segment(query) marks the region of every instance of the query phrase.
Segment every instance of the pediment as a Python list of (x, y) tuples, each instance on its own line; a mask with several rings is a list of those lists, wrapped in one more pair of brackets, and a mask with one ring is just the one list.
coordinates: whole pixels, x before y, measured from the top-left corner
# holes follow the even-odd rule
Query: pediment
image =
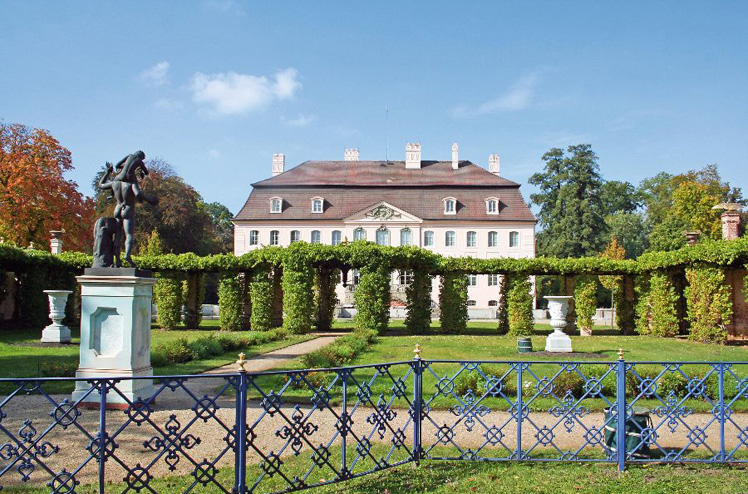
[(384, 223), (388, 222), (397, 223), (421, 223), (422, 219), (390, 204), (384, 201), (380, 202), (364, 209), (346, 218), (345, 222), (368, 223)]

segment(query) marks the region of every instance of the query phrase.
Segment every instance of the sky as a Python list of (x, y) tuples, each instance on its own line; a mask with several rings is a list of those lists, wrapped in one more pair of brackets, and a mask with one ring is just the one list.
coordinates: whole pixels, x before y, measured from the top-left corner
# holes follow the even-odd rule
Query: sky
[(252, 183), (270, 177), (273, 153), (285, 153), (287, 169), (306, 160), (342, 159), (344, 148), (359, 148), (361, 159), (404, 159), (405, 142), (422, 142), (423, 159), (451, 159), (452, 142), (459, 143), (460, 158), (487, 167), (489, 153), (501, 154), (502, 175), (520, 183), (526, 199), (533, 190), (526, 179), (543, 168), (542, 155), (551, 148), (589, 142), (596, 151), (603, 178), (635, 183), (660, 171), (678, 173), (716, 162), (724, 179), (748, 190), (748, 2), (740, 1), (421, 1), (244, 1), (240, 0), (148, 1), (0, 1), (0, 121), (47, 129), (72, 153), (74, 170), (67, 175), (91, 195), (91, 179), (106, 161), (115, 162), (135, 149), (165, 160), (209, 202), (219, 201), (236, 214), (250, 193)]

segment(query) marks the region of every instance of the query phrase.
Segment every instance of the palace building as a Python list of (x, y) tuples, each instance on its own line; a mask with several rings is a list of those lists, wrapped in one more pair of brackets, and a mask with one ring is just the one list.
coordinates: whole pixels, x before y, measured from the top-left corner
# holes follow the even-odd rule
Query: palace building
[[(284, 154), (273, 154), (272, 177), (253, 184), (249, 198), (234, 220), (234, 249), (236, 256), (267, 245), (287, 246), (296, 241), (336, 245), (344, 241), (366, 240), (389, 246), (414, 245), (447, 256), (468, 256), (480, 258), (511, 257), (535, 257), (535, 219), (519, 190), (520, 185), (501, 176), (499, 155), (489, 155), (488, 170), (469, 161), (459, 159), (457, 144), (452, 145), (452, 161), (430, 161), (421, 159), (421, 144), (407, 143), (405, 161), (360, 161), (358, 150), (346, 148), (343, 161), (306, 161), (286, 171)], [(499, 298), (499, 275), (485, 275), (469, 277), (468, 304), (472, 317), (493, 317)], [(397, 301), (411, 275), (404, 273), (393, 273), (393, 300)], [(352, 305), (356, 278), (354, 273), (352, 285), (338, 287), (338, 297), (342, 305)], [(435, 279), (432, 302), (438, 302), (438, 283)]]

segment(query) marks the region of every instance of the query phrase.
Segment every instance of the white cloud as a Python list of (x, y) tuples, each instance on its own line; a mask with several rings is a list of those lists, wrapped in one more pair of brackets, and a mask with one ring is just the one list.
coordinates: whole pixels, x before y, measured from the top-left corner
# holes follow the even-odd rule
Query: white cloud
[(452, 109), (451, 113), (453, 117), (462, 118), (474, 117), (489, 114), (521, 110), (527, 108), (532, 102), (539, 78), (537, 74), (532, 74), (521, 78), (514, 84), (510, 90), (495, 98), (473, 107), (465, 105), (460, 105)]
[(309, 115), (299, 114), (293, 118), (282, 117), (281, 121), (287, 125), (292, 126), (298, 127), (302, 127), (310, 124), (316, 120), (316, 117), (313, 115)]
[(144, 82), (156, 86), (160, 86), (166, 84), (168, 81), (168, 73), (170, 66), (169, 61), (162, 61), (140, 73), (139, 75), (139, 79)]
[(194, 74), (190, 85), (193, 101), (206, 106), (213, 112), (224, 115), (248, 113), (266, 106), (278, 100), (290, 99), (303, 85), (297, 80), (298, 72), (293, 67), (277, 72), (272, 81), (264, 76), (254, 76), (232, 72), (212, 74), (207, 75), (199, 72)]

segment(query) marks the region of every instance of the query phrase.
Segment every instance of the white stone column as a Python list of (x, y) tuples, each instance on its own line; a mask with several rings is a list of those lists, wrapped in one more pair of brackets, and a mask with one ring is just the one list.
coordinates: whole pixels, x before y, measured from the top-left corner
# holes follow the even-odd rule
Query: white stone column
[[(122, 271), (133, 271), (131, 276), (94, 275), (88, 274), (77, 277), (82, 293), (81, 320), (80, 362), (76, 378), (137, 377), (149, 377), (153, 375), (150, 357), (151, 302), (155, 279), (135, 276), (135, 269)], [(148, 398), (153, 391), (152, 378), (120, 381), (116, 387), (131, 401), (141, 398)], [(90, 387), (88, 383), (78, 381), (72, 399), (77, 400), (84, 396)], [(113, 390), (107, 394), (107, 404), (123, 405), (127, 402)], [(99, 402), (99, 394), (93, 390), (83, 402)]]

